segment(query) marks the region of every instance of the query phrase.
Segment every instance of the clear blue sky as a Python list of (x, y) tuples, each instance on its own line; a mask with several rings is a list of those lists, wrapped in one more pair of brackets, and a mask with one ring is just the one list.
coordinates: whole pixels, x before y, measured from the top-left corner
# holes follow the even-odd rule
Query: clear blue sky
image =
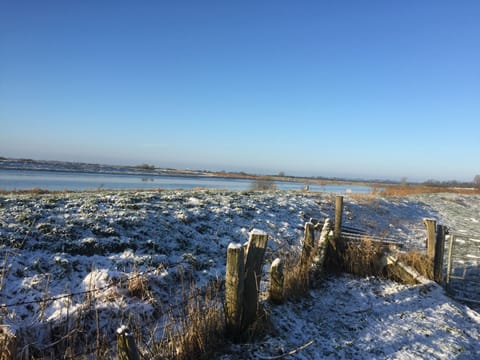
[(472, 180), (480, 171), (480, 1), (409, 0), (403, 1), (364, 0), (336, 1), (51, 1), (2, 0), (0, 4), (0, 156), (137, 165), (144, 163), (170, 167), (286, 174), (422, 180)]

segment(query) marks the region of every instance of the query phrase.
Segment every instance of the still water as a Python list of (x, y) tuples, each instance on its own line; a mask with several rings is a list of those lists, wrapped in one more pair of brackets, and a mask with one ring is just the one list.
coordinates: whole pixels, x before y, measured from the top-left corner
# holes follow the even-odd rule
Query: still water
[[(0, 190), (22, 190), (38, 188), (49, 190), (73, 190), (77, 191), (107, 189), (116, 190), (139, 189), (192, 189), (197, 188), (220, 189), (243, 191), (251, 189), (253, 184), (252, 180), (202, 176), (185, 176), (151, 175), (143, 177), (139, 175), (115, 174), (85, 173), (60, 172), (56, 171), (20, 170), (0, 170)], [(371, 192), (372, 188), (368, 186), (336, 184), (321, 185), (309, 184), (309, 191), (337, 193), (366, 193)], [(291, 182), (275, 181), (276, 188), (282, 190), (302, 190), (306, 184), (299, 182)]]

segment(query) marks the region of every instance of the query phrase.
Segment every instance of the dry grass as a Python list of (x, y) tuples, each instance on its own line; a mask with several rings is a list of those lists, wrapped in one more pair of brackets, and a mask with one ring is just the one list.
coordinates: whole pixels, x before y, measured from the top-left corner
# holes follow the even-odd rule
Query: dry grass
[(367, 237), (365, 237), (357, 242), (351, 242), (346, 245), (343, 257), (343, 269), (349, 272), (361, 276), (382, 275), (383, 266), (382, 259), (384, 255), (384, 249), (381, 243), (373, 241)]
[(7, 360), (14, 359), (16, 346), (16, 338), (13, 332), (9, 327), (4, 325), (0, 325), (0, 360)]
[(168, 319), (164, 327), (162, 340), (154, 341), (148, 350), (149, 353), (147, 357), (153, 359), (175, 359), (179, 360), (194, 359), (210, 359), (218, 348), (223, 344), (225, 330), (223, 305), (219, 298), (217, 287), (211, 287), (201, 296), (198, 295), (198, 291), (193, 284), (188, 292), (184, 295), (184, 305), (176, 309), (172, 308), (168, 315)]
[(308, 291), (310, 287), (310, 271), (303, 266), (300, 261), (296, 261), (292, 258), (288, 258), (285, 262), (284, 273), (284, 296), (285, 300), (292, 299), (297, 299), (305, 295)]
[(421, 275), (430, 279), (433, 279), (433, 261), (430, 259), (423, 253), (417, 250), (413, 250), (408, 252), (399, 254), (398, 256), (398, 260), (409, 266), (413, 268)]
[(153, 297), (149, 288), (148, 281), (145, 274), (140, 273), (137, 269), (135, 269), (132, 276), (128, 279), (127, 290), (129, 296), (137, 298), (141, 300), (152, 299)]
[(383, 188), (384, 189), (378, 193), (384, 196), (401, 196), (417, 194), (432, 193), (446, 193), (469, 194), (480, 194), (480, 189), (466, 188), (441, 187), (420, 185), (388, 185)]
[[(223, 303), (219, 294), (219, 284), (213, 284), (205, 291), (201, 291), (192, 284), (184, 293), (177, 306), (170, 306), (166, 312), (164, 318), (154, 322), (163, 324), (158, 332), (159, 325), (145, 325), (134, 320), (130, 321), (142, 358), (155, 359), (210, 359), (225, 343), (225, 332)], [(10, 333), (5, 326), (0, 325), (0, 360), (21, 359), (85, 359), (89, 358), (102, 359), (113, 359), (115, 354), (115, 340), (112, 336), (113, 332), (100, 328), (100, 315), (95, 297), (86, 295), (83, 308), (76, 312), (69, 315), (61, 322), (49, 327), (52, 344), (44, 344), (37, 346), (28, 332), (22, 333)], [(129, 295), (148, 300), (151, 295), (144, 275), (138, 274), (128, 281), (126, 290)], [(12, 357), (6, 357), (7, 351), (15, 355)], [(111, 318), (112, 322), (116, 323), (121, 319)], [(148, 333), (151, 340), (147, 343)]]

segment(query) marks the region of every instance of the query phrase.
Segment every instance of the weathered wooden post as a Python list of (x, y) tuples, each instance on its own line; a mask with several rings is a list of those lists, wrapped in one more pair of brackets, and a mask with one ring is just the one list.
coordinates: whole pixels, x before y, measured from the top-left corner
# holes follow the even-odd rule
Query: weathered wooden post
[(435, 251), (436, 231), (436, 220), (432, 219), (424, 219), (423, 221), (427, 229), (427, 239), (426, 244), (427, 252), (427, 256), (429, 259), (433, 259), (435, 255)]
[(336, 196), (335, 208), (335, 212), (334, 233), (334, 238), (336, 242), (340, 239), (342, 224), (343, 204), (343, 196), (337, 195), (339, 196)]
[(245, 275), (244, 298), (243, 309), (242, 328), (245, 329), (255, 321), (257, 313), (258, 299), (258, 294), (261, 277), (262, 265), (267, 244), (268, 236), (265, 232), (258, 230), (252, 230), (250, 234), (245, 257)]
[(314, 269), (313, 285), (316, 286), (319, 282), (322, 276), (324, 266), (327, 256), (329, 241), (329, 236), (331, 232), (331, 222), (329, 218), (327, 218), (323, 225), (313, 261)]
[(314, 233), (315, 229), (313, 222), (306, 222), (304, 228), (304, 235), (302, 251), (301, 258), (301, 266), (304, 271), (310, 267), (311, 263), (312, 253), (314, 249), (315, 243)]
[(269, 299), (272, 302), (278, 304), (283, 303), (284, 299), (284, 282), (283, 263), (280, 258), (276, 258), (271, 265), (270, 276)]
[(132, 334), (130, 332), (127, 327), (124, 325), (117, 329), (117, 337), (118, 359), (121, 360), (140, 360), (140, 356)]
[(434, 263), (433, 267), (434, 279), (437, 283), (441, 283), (443, 280), (443, 267), (444, 251), (445, 243), (446, 227), (440, 224), (436, 226), (436, 239), (435, 244)]
[(225, 312), (226, 322), (226, 329), (228, 334), (233, 337), (237, 337), (241, 332), (244, 295), (244, 278), (245, 274), (244, 267), (244, 249), (242, 245), (237, 243), (230, 243), (227, 252), (226, 277), (226, 282), (225, 286), (226, 296)]
[(330, 238), (329, 236), (331, 232), (331, 221), (328, 217), (325, 221), (321, 230), (320, 236), (317, 247), (316, 254), (315, 256), (316, 260), (315, 262), (320, 264), (322, 267), (325, 260), (325, 259)]

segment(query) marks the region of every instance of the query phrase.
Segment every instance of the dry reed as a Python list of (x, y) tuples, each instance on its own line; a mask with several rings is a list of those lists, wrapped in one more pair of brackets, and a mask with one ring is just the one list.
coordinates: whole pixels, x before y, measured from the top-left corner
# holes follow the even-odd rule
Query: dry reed
[(223, 344), (225, 330), (223, 304), (220, 300), (217, 288), (213, 286), (209, 287), (202, 296), (198, 294), (198, 289), (192, 284), (189, 291), (185, 292), (183, 305), (171, 309), (168, 314), (168, 318), (165, 324), (162, 339), (153, 341), (148, 350), (150, 359), (175, 359), (179, 360), (194, 359), (210, 359), (216, 351)]
[(373, 241), (369, 237), (365, 237), (357, 242), (351, 242), (347, 244), (343, 256), (343, 267), (345, 271), (361, 276), (382, 275), (383, 264), (382, 259), (384, 255), (384, 250), (381, 243)]
[(398, 260), (413, 268), (421, 275), (430, 279), (433, 279), (433, 261), (426, 256), (428, 255), (417, 250), (413, 250), (408, 252), (399, 254), (398, 256)]

